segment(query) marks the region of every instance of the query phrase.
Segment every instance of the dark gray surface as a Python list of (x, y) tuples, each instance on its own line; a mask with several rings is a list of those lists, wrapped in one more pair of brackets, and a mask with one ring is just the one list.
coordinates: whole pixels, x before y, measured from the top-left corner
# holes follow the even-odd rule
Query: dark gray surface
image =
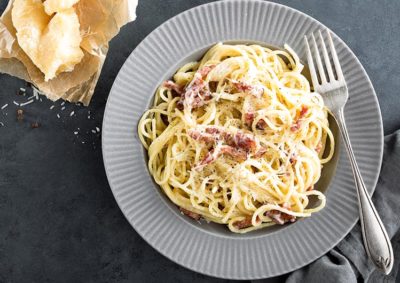
[[(118, 37), (111, 42), (110, 51), (92, 102), (89, 108), (66, 104), (66, 108), (63, 112), (58, 101), (54, 110), (49, 110), (51, 103), (45, 99), (25, 107), (26, 116), (23, 122), (17, 122), (13, 102), (27, 100), (15, 95), (19, 87), (24, 87), (24, 82), (0, 73), (0, 107), (6, 103), (10, 104), (4, 111), (0, 111), (0, 121), (6, 125), (0, 128), (0, 282), (121, 282), (125, 281), (146, 282), (225, 282), (189, 271), (169, 261), (145, 243), (126, 221), (115, 202), (108, 185), (102, 162), (100, 135), (91, 133), (92, 129), (101, 124), (106, 99), (114, 79), (127, 56), (143, 38), (155, 28), (169, 18), (184, 10), (209, 1), (181, 0), (139, 0), (138, 19), (124, 28)], [(400, 48), (400, 2), (388, 0), (382, 1), (365, 0), (349, 1), (288, 0), (279, 2), (300, 10), (314, 17), (329, 27), (343, 39), (358, 57), (368, 73), (377, 92), (383, 114), (385, 133), (389, 133), (400, 126), (400, 116), (397, 109), (400, 102), (400, 76), (398, 52)], [(31, 129), (29, 124), (37, 120), (43, 125), (38, 129)], [(7, 1), (0, 0), (0, 11), (5, 8)], [(72, 109), (77, 114), (73, 117), (68, 117)], [(284, 276), (270, 281), (281, 282)], [(78, 136), (73, 135), (80, 128)], [(62, 116), (57, 120), (56, 113)], [(87, 118), (89, 109), (91, 119)]]

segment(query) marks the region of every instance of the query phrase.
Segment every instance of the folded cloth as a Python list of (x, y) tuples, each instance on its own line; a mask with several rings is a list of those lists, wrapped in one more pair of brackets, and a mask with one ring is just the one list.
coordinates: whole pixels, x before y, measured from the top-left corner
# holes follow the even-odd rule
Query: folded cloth
[[(291, 283), (305, 282), (310, 283), (324, 282), (325, 283), (334, 283), (347, 282), (345, 283), (360, 282), (376, 283), (381, 282), (396, 282), (397, 277), (400, 263), (400, 162), (400, 129), (393, 134), (385, 137), (385, 143), (384, 154), (381, 172), (375, 192), (372, 199), (392, 241), (395, 259), (393, 270), (389, 275), (385, 275), (377, 270), (368, 258), (364, 248), (363, 243), (360, 224), (358, 223), (348, 235), (332, 250), (309, 265), (295, 271), (288, 275), (286, 282)], [(397, 279), (400, 283), (400, 275)], [(262, 280), (256, 282), (261, 283)]]

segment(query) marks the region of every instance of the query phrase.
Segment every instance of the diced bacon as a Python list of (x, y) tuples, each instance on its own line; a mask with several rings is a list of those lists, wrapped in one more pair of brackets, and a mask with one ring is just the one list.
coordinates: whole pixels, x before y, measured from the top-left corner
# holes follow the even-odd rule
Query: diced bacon
[(239, 131), (239, 132), (236, 133), (233, 138), (235, 146), (241, 149), (248, 151), (254, 150), (256, 147), (256, 142), (254, 136), (250, 135), (251, 134), (246, 134)]
[(277, 210), (270, 210), (272, 211), (268, 211), (264, 214), (267, 216), (274, 222), (277, 224), (282, 225), (288, 222), (294, 222), (296, 221), (296, 217), (283, 212), (281, 212)]
[(224, 130), (220, 129), (216, 127), (211, 126), (204, 129), (204, 131), (196, 130), (189, 130), (188, 134), (191, 138), (208, 143), (212, 142), (221, 141), (225, 142), (228, 145), (234, 148), (243, 150), (248, 152), (256, 149), (256, 141), (254, 136), (250, 134), (244, 133), (242, 131), (238, 131), (235, 135)]
[(292, 223), (296, 221), (296, 216), (290, 215), (285, 213), (281, 213), (281, 216), (286, 224), (286, 222), (290, 222)]
[(221, 134), (221, 130), (216, 127), (207, 127), (205, 130), (206, 133), (214, 135), (219, 135)]
[(204, 81), (204, 79), (215, 66), (216, 65), (208, 65), (210, 66), (205, 66), (200, 69), (195, 73), (194, 77), (189, 85), (185, 89), (181, 91), (181, 97), (177, 104), (177, 109), (183, 110), (185, 105), (191, 109), (199, 108), (205, 105), (212, 97), (209, 87)]
[(246, 112), (248, 113), (244, 113), (244, 121), (246, 125), (246, 126), (251, 127), (254, 120), (255, 116), (254, 112)]
[(192, 139), (196, 140), (200, 140), (201, 134), (201, 132), (196, 130), (188, 130), (187, 133)]
[(199, 74), (204, 78), (217, 66), (215, 65), (207, 65), (209, 66), (204, 66), (200, 69), (198, 71)]
[(257, 129), (262, 130), (263, 130), (268, 126), (266, 122), (264, 121), (266, 120), (261, 119), (257, 122), (256, 127)]
[(214, 136), (210, 134), (199, 132), (201, 131), (195, 130), (188, 130), (188, 134), (192, 139), (203, 142), (208, 144), (209, 143), (214, 143), (216, 140)]
[(302, 118), (306, 115), (308, 111), (308, 107), (303, 105), (300, 112), (300, 118)]
[(301, 125), (300, 121), (299, 120), (297, 121), (291, 126), (290, 130), (293, 132), (295, 132), (299, 130)]
[(256, 86), (254, 86), (245, 82), (239, 81), (233, 81), (233, 84), (234, 86), (238, 91), (250, 94), (258, 98), (260, 98), (262, 95), (264, 91), (263, 88)]
[(303, 105), (301, 109), (299, 114), (299, 118), (293, 124), (290, 129), (294, 132), (299, 130), (301, 128), (302, 120), (307, 113), (308, 111), (308, 107)]
[[(244, 121), (246, 125), (246, 126), (251, 127), (255, 118), (255, 113), (253, 112), (248, 112), (244, 114)], [(259, 130), (263, 130), (268, 126), (264, 119), (261, 119), (257, 122), (256, 127)]]
[(221, 154), (225, 154), (230, 156), (233, 158), (241, 160), (246, 160), (247, 156), (247, 153), (244, 151), (240, 149), (235, 148), (230, 146), (221, 146), (221, 151), (220, 149)]
[[(255, 136), (239, 131), (234, 134), (214, 126), (210, 126), (202, 130), (192, 129), (187, 131), (188, 135), (194, 140), (203, 142), (206, 144), (214, 146), (217, 142), (219, 144), (208, 152), (204, 159), (198, 164), (197, 169), (213, 162), (222, 155), (227, 155), (239, 161), (247, 159), (248, 154), (256, 152), (257, 144)], [(265, 149), (261, 149), (255, 154), (261, 157), (265, 153)]]
[(207, 143), (214, 143), (217, 141), (222, 139), (221, 132), (222, 131), (215, 127), (210, 126), (212, 127), (208, 127), (203, 131), (192, 129), (188, 130), (188, 135), (195, 140), (196, 140)]
[(197, 213), (190, 211), (181, 207), (179, 207), (180, 211), (185, 215), (197, 221), (201, 219), (201, 215)]
[(247, 228), (252, 226), (252, 217), (249, 216), (244, 219), (240, 221), (235, 222), (233, 225), (234, 226), (238, 229), (242, 229)]
[(174, 82), (170, 80), (163, 82), (163, 86), (168, 89), (175, 91), (178, 95), (182, 95), (183, 91), (183, 87), (180, 86)]
[(296, 164), (297, 160), (297, 158), (295, 154), (291, 154), (293, 155), (289, 158), (289, 160), (292, 165)]
[[(232, 225), (238, 229), (244, 229), (252, 226), (252, 216), (247, 216), (246, 218), (240, 221), (235, 222), (235, 223)], [(259, 222), (260, 220), (260, 219), (257, 215), (256, 217), (256, 221)]]
[(208, 101), (212, 99), (212, 95), (210, 91), (206, 90), (207, 91), (200, 91), (199, 95), (195, 97), (194, 102), (192, 106), (194, 108), (198, 108), (204, 106), (207, 102)]
[(196, 85), (191, 87), (187, 88), (184, 94), (178, 102), (178, 105), (182, 105), (183, 106), (187, 105), (190, 109), (194, 109), (199, 108), (205, 105), (212, 97), (212, 93), (203, 86), (200, 85)]
[(246, 160), (248, 154), (244, 151), (227, 145), (221, 145), (223, 146), (218, 146), (210, 151), (209, 151), (205, 157), (200, 163), (198, 167), (201, 167), (212, 163), (218, 159), (221, 155), (226, 155), (230, 156), (235, 159), (240, 160)]
[(277, 213), (273, 213), (272, 211), (268, 211), (268, 212), (264, 214), (272, 219), (271, 220), (277, 224), (282, 225), (285, 223), (283, 219), (281, 217), (280, 212), (279, 214)]
[(239, 91), (244, 92), (248, 92), (252, 90), (253, 89), (253, 85), (252, 87), (251, 85), (244, 82), (238, 81), (234, 81), (233, 84), (235, 88)]
[(225, 132), (222, 134), (224, 142), (232, 147), (244, 150), (248, 152), (256, 148), (256, 142), (254, 136), (247, 134), (243, 133), (239, 130), (236, 134), (228, 133), (230, 132)]

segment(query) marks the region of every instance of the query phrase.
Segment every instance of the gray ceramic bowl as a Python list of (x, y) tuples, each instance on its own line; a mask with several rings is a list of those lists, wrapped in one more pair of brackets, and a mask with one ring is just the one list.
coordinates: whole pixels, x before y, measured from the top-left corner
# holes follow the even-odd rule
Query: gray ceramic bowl
[[(162, 81), (170, 77), (184, 63), (201, 57), (210, 46), (218, 42), (256, 42), (279, 47), (287, 43), (304, 59), (305, 55), (302, 37), (325, 27), (317, 21), (302, 13), (288, 7), (264, 1), (234, 0), (217, 2), (197, 7), (181, 14), (168, 21), (154, 31), (134, 50), (125, 63), (116, 79), (110, 94), (103, 121), (103, 150), (104, 162), (110, 186), (121, 209), (128, 220), (139, 234), (158, 251), (172, 260), (190, 269), (213, 276), (234, 279), (256, 279), (279, 275), (301, 267), (321, 256), (337, 244), (351, 230), (358, 218), (357, 198), (350, 166), (344, 151), (337, 150), (334, 160), (326, 166), (317, 188), (327, 193), (327, 207), (311, 217), (283, 227), (273, 227), (242, 235), (232, 234), (225, 226), (214, 224), (198, 224), (182, 216), (177, 209), (163, 194), (153, 182), (146, 165), (146, 155), (137, 136), (137, 123), (143, 113), (149, 106), (155, 91)], [(350, 98), (345, 110), (350, 136), (365, 183), (371, 193), (374, 189), (380, 169), (383, 147), (382, 121), (376, 96), (368, 77), (360, 63), (351, 51), (334, 33), (333, 37), (348, 85)], [(341, 143), (336, 128), (332, 122), (337, 144)]]

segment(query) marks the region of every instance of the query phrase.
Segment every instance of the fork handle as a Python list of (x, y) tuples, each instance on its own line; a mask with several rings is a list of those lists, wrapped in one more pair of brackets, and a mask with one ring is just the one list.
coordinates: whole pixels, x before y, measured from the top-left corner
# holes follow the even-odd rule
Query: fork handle
[(379, 269), (386, 274), (389, 274), (392, 268), (394, 260), (393, 252), (391, 243), (385, 228), (375, 208), (369, 195), (363, 180), (354, 155), (350, 141), (344, 118), (343, 109), (340, 109), (336, 115), (338, 124), (350, 161), (355, 181), (359, 204), (359, 210), (364, 246), (369, 257), (377, 267)]

